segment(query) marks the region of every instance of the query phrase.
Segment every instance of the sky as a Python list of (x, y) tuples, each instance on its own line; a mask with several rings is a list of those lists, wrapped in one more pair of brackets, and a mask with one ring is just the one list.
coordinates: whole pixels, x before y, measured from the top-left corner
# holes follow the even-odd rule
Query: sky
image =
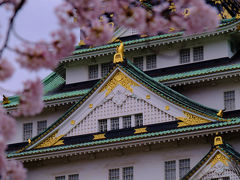
[[(19, 35), (24, 38), (31, 41), (36, 41), (42, 39), (48, 39), (50, 32), (58, 28), (57, 19), (54, 13), (54, 7), (61, 2), (58, 0), (28, 0), (24, 7), (19, 13), (15, 21), (15, 28)], [(22, 86), (22, 82), (28, 79), (34, 79), (39, 76), (42, 79), (52, 72), (49, 70), (42, 70), (38, 72), (30, 72), (23, 69), (19, 67), (17, 63), (14, 64), (16, 71), (12, 78), (7, 80), (4, 82), (0, 82), (0, 95), (4, 93), (4, 94), (8, 95), (12, 94), (17, 91), (21, 90)], [(1, 6), (0, 11), (0, 34), (3, 36), (6, 29), (9, 15)], [(4, 53), (3, 57), (5, 57), (12, 62), (14, 62), (14, 54), (8, 51)], [(15, 47), (19, 42), (12, 34), (10, 41), (10, 46)]]

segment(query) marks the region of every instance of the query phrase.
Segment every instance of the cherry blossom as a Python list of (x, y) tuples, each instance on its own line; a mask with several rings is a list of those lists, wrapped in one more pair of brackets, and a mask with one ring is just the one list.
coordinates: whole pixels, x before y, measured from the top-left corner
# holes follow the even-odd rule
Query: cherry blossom
[(81, 31), (81, 36), (87, 44), (94, 45), (98, 46), (101, 45), (105, 44), (111, 40), (113, 36), (113, 29), (112, 25), (108, 24), (105, 18), (103, 18), (101, 22), (97, 20), (92, 22), (92, 26), (90, 28), (88, 27), (83, 27)]
[(1, 59), (3, 60), (0, 60), (0, 81), (3, 81), (12, 76), (13, 72), (14, 72), (14, 68), (10, 62), (5, 59)]
[(32, 81), (28, 80), (24, 82), (24, 87), (23, 91), (19, 93), (19, 103), (18, 108), (14, 114), (16, 116), (21, 116), (19, 115), (28, 116), (32, 116), (37, 114), (41, 112), (43, 108), (44, 105), (42, 100), (43, 90), (42, 84), (40, 79), (36, 79), (38, 80)]

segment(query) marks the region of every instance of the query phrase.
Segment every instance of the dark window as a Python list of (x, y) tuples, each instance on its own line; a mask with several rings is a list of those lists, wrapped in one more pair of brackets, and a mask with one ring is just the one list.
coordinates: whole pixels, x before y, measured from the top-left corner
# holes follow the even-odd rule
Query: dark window
[(146, 69), (148, 70), (153, 69), (157, 67), (156, 62), (156, 55), (150, 55), (146, 56)]
[(94, 79), (98, 78), (98, 65), (93, 65), (89, 66), (89, 79)]
[(179, 160), (179, 174), (180, 178), (184, 177), (190, 170), (190, 159), (181, 159), (183, 160)]
[(69, 175), (68, 178), (68, 180), (79, 180), (79, 175), (77, 174), (72, 174), (74, 175)]
[(47, 125), (47, 120), (43, 120), (45, 121), (38, 121), (37, 124), (37, 134), (38, 134), (44, 131), (45, 129), (46, 131)]
[(135, 126), (143, 126), (143, 115), (141, 114), (136, 114), (135, 117)]
[(226, 110), (234, 110), (235, 108), (235, 91), (226, 91), (228, 92), (224, 92), (224, 105)]
[(109, 180), (119, 180), (120, 176), (119, 175), (119, 169), (117, 168), (115, 169), (110, 169), (109, 172)]
[(123, 119), (123, 128), (130, 128), (131, 126), (131, 116), (124, 116)]
[(204, 59), (204, 55), (203, 46), (198, 46), (200, 47), (194, 47), (193, 50), (193, 61), (199, 61)]
[(119, 129), (119, 118), (111, 118), (111, 130), (115, 130)]
[(176, 162), (174, 161), (168, 161), (166, 162), (165, 163), (165, 180), (175, 180), (176, 178)]
[(123, 169), (123, 180), (133, 180), (133, 167), (126, 167), (124, 168)]
[(32, 128), (33, 124), (31, 123), (24, 123), (23, 126), (23, 141), (27, 141), (27, 140), (32, 138)]
[(110, 70), (110, 63), (103, 63), (105, 64), (101, 64), (101, 75), (103, 78), (106, 74), (107, 75)]
[(65, 176), (58, 176), (54, 178), (56, 179), (54, 180), (65, 180)]
[(99, 120), (99, 132), (103, 132), (107, 131), (107, 119), (102, 119), (104, 120)]
[(143, 70), (143, 57), (142, 56), (140, 57), (135, 57), (133, 60), (133, 64), (138, 68), (141, 70)]
[(189, 48), (187, 49), (181, 49), (180, 52), (180, 63), (182, 64), (190, 62), (190, 49)]

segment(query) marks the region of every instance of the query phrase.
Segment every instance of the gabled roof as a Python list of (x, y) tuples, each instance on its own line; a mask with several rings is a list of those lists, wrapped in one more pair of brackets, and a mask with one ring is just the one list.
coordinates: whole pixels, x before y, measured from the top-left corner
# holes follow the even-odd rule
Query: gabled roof
[[(231, 145), (227, 143), (223, 143), (223, 144), (216, 145), (212, 146), (212, 147), (208, 153), (200, 160), (198, 164), (193, 167), (182, 179), (183, 180), (188, 180), (195, 175), (198, 171), (199, 170), (205, 166), (211, 162), (213, 167), (217, 161), (221, 161), (228, 166), (231, 164), (229, 163), (235, 162), (236, 164), (240, 164), (240, 153), (234, 150), (232, 146)], [(215, 157), (218, 155), (220, 157), (221, 156), (221, 158)], [(217, 154), (221, 154), (219, 155)]]
[[(56, 128), (61, 124), (83, 104), (94, 92), (99, 91), (98, 89), (105, 83), (106, 84), (116, 72), (121, 71), (125, 73), (135, 81), (139, 83), (152, 92), (159, 96), (163, 98), (167, 101), (174, 104), (179, 107), (185, 109), (184, 114), (188, 111), (192, 113), (189, 118), (187, 113), (187, 118), (178, 118), (183, 121), (192, 119), (190, 120), (196, 119), (198, 125), (199, 124), (209, 122), (230, 121), (235, 119), (225, 119), (217, 117), (217, 111), (199, 104), (182, 95), (162, 84), (157, 82), (143, 72), (137, 68), (129, 61), (124, 61), (123, 63), (115, 64), (115, 65), (108, 75), (107, 75), (96, 84), (79, 102), (74, 105), (61, 117), (56, 121), (46, 130), (31, 140), (32, 142), (25, 147), (21, 151), (30, 148), (28, 147), (33, 147), (40, 143), (39, 141), (42, 141), (47, 138), (51, 138), (49, 136), (54, 133), (57, 133)], [(205, 119), (196, 116), (192, 114), (199, 114), (199, 116), (205, 117)], [(62, 139), (63, 136), (56, 139), (58, 140)], [(182, 130), (176, 128), (177, 132)], [(186, 124), (182, 125), (186, 127)], [(189, 124), (192, 125), (194, 124)]]

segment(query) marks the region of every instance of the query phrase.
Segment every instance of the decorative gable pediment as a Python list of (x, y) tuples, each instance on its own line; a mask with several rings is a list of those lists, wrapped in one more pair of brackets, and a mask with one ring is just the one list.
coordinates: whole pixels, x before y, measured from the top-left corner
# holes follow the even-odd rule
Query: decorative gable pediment
[[(38, 139), (31, 145), (27, 149), (52, 146), (62, 144), (61, 139), (61, 137), (82, 135), (85, 134), (98, 133), (99, 129), (98, 124), (99, 120), (106, 119), (108, 120), (108, 127), (110, 127), (110, 119), (116, 117), (122, 118), (125, 116), (129, 116), (133, 117), (132, 127), (135, 127), (134, 115), (138, 114), (142, 114), (143, 118), (143, 126), (146, 125), (175, 121), (182, 121), (178, 126), (187, 126), (216, 121), (212, 119), (189, 111), (185, 108), (172, 100), (165, 98), (150, 86), (145, 86), (146, 79), (138, 80), (126, 72), (120, 66), (116, 66), (112, 72), (105, 80), (101, 82), (73, 107), (53, 125), (49, 128), (46, 135)], [(140, 130), (137, 132), (146, 132), (146, 130)], [(179, 95), (173, 94), (174, 98)], [(48, 142), (50, 138), (51, 143)]]

